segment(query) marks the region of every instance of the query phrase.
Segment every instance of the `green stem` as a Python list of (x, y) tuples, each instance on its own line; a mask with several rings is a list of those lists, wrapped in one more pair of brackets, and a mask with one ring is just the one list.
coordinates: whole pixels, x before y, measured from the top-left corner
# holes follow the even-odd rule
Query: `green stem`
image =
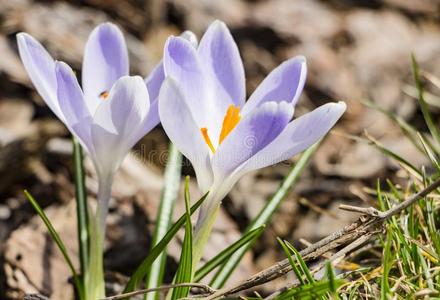
[(95, 216), (91, 224), (90, 237), (90, 259), (88, 269), (88, 276), (85, 280), (86, 296), (86, 300), (93, 300), (105, 298), (105, 286), (103, 260), (103, 247), (105, 236), (105, 223), (108, 211), (108, 206), (111, 195), (111, 189), (113, 178), (112, 176), (106, 176), (104, 177), (100, 176), (99, 181), (98, 196), (97, 194), (98, 205)]
[(75, 190), (76, 199), (77, 221), (77, 228), (80, 262), (80, 268), (83, 281), (87, 276), (87, 268), (89, 261), (89, 227), (87, 197), (85, 186), (85, 180), (83, 162), (83, 152), (81, 146), (74, 136), (72, 139), (73, 147), (74, 170)]
[(193, 257), (193, 268), (194, 273), (197, 268), (197, 266), (202, 257), (204, 249), (208, 240), (214, 224), (217, 218), (220, 208), (221, 201), (216, 197), (215, 192), (211, 193), (210, 191), (205, 202), (202, 206), (199, 213), (199, 217), (196, 224), (194, 231), (193, 250), (194, 248)]

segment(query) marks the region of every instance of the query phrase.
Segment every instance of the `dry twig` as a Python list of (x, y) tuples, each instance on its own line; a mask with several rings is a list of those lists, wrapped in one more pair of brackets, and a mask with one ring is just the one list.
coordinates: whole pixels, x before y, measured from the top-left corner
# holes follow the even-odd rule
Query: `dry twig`
[(117, 300), (138, 295), (142, 295), (148, 293), (156, 291), (166, 291), (174, 288), (181, 287), (185, 287), (198, 288), (205, 291), (207, 295), (208, 294), (214, 294), (216, 290), (215, 290), (208, 286), (204, 284), (198, 283), (180, 283), (178, 284), (163, 285), (161, 286), (156, 288), (152, 288), (140, 290), (123, 294), (113, 296), (104, 298), (100, 300)]

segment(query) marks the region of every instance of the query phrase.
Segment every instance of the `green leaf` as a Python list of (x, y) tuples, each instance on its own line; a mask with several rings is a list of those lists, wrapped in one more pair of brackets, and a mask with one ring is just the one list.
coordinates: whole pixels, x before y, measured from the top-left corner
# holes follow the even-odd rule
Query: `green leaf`
[(287, 257), (292, 268), (297, 278), (300, 283), (300, 285), (305, 285), (305, 283), (302, 277), (301, 271), (298, 268), (296, 264), (293, 259), (289, 249), (286, 244), (282, 239), (278, 238), (277, 239), (279, 243), (282, 247), (284, 252)]
[(68, 254), (66, 248), (59, 235), (47, 217), (43, 210), (38, 203), (29, 192), (25, 189), (24, 193), (27, 198), (35, 210), (46, 226), (52, 238), (61, 252), (71, 272), (78, 292), (80, 297), (80, 299), (84, 299), (83, 292), (83, 287), (79, 277), (75, 269), (71, 259)]
[(383, 267), (383, 271), (381, 281), (381, 300), (387, 300), (389, 299), (389, 295), (391, 291), (389, 285), (388, 276), (391, 269), (392, 263), (391, 245), (392, 243), (392, 231), (388, 230), (386, 239), (385, 246), (383, 253), (383, 262), (382, 260)]
[[(192, 266), (193, 253), (192, 232), (192, 228), (190, 206), (189, 183), (189, 177), (187, 175), (185, 185), (185, 200), (186, 214), (185, 235), (182, 247), (182, 250), (177, 271), (175, 277), (175, 284), (184, 283), (191, 283), (193, 275)], [(189, 293), (190, 289), (189, 287), (178, 287), (173, 289), (171, 300), (175, 300), (187, 297)]]
[(249, 232), (244, 234), (241, 238), (227, 248), (222, 251), (209, 261), (202, 267), (196, 272), (194, 280), (195, 282), (199, 282), (202, 279), (214, 269), (218, 266), (226, 261), (239, 249), (245, 245), (249, 243), (253, 243), (261, 234), (265, 230), (265, 225), (263, 225)]
[(437, 146), (440, 146), (440, 133), (433, 119), (428, 106), (424, 98), (424, 92), (422, 84), (420, 78), (419, 67), (414, 54), (411, 55), (413, 71), (416, 87), (418, 91), (418, 98), (420, 107), (426, 123), (429, 130), (433, 138), (437, 142)]
[[(279, 188), (255, 218), (246, 229), (243, 234), (245, 234), (252, 230), (268, 223), (270, 220), (273, 214), (289, 193), (292, 186), (297, 182), (305, 167), (318, 147), (320, 140), (303, 153), (297, 163), (293, 166), (288, 174), (284, 179)], [(216, 288), (221, 288), (225, 283), (237, 266), (246, 252), (247, 252), (253, 244), (249, 243), (245, 246), (244, 246), (235, 252), (220, 268), (211, 281), (211, 287)]]
[(310, 271), (305, 262), (302, 258), (300, 254), (293, 245), (286, 241), (285, 240), (285, 244), (289, 249), (289, 250), (293, 252), (295, 256), (297, 261), (300, 266), (303, 273), (306, 276), (308, 283), (311, 283), (315, 282), (315, 281)]
[(87, 196), (85, 185), (85, 179), (83, 161), (83, 152), (81, 146), (75, 137), (72, 137), (73, 150), (74, 170), (75, 191), (76, 199), (77, 223), (78, 242), (79, 246), (80, 269), (82, 278), (87, 278), (89, 260), (90, 240), (89, 223), (88, 216), (89, 218)]
[[(152, 264), (156, 259), (163, 251), (163, 250), (177, 233), (181, 227), (185, 224), (187, 219), (185, 214), (178, 219), (163, 238), (161, 240), (150, 252), (147, 256), (138, 267), (129, 280), (123, 292), (124, 293), (132, 292), (137, 288), (144, 278), (149, 272)], [(209, 193), (207, 193), (203, 196), (191, 207), (190, 212), (192, 214), (198, 209), (205, 199)]]
[(332, 263), (329, 261), (328, 260), (325, 264), (325, 268), (328, 281), (330, 289), (330, 292), (335, 296), (336, 296), (336, 292), (338, 288), (337, 289), (336, 282), (335, 274), (333, 271)]
[(434, 150), (425, 138), (420, 134), (418, 134), (419, 139), (420, 139), (423, 146), (425, 152), (427, 156), (435, 167), (436, 167), (437, 171), (440, 172), (440, 162), (437, 156), (434, 151)]
[[(169, 149), (169, 153), (167, 165), (165, 170), (164, 181), (165, 182), (161, 197), (159, 210), (158, 212), (155, 231), (152, 240), (152, 248), (157, 245), (159, 241), (163, 238), (171, 226), (172, 224), (172, 217), (179, 190), (180, 178), (181, 176), (182, 156), (175, 146), (170, 142)], [(146, 288), (154, 288), (159, 286), (162, 284), (166, 265), (166, 246), (162, 252), (154, 262), (147, 277)], [(159, 299), (159, 293), (157, 292), (146, 293), (145, 299), (150, 300)]]
[(333, 287), (339, 288), (345, 281), (341, 279), (337, 279), (332, 283), (326, 280), (323, 280), (309, 284), (297, 287), (292, 288), (286, 291), (279, 295), (276, 299), (279, 300), (289, 299), (302, 300), (313, 300), (318, 299), (324, 296), (331, 291)]

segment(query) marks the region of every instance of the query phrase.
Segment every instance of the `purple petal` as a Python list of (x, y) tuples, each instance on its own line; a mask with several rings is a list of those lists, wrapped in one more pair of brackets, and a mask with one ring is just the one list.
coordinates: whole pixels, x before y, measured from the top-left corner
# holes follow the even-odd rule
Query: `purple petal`
[(148, 122), (146, 126), (149, 131), (157, 125), (160, 121), (158, 111), (158, 98), (161, 87), (165, 77), (164, 73), (163, 64), (161, 60), (156, 66), (153, 70), (145, 80), (148, 91), (150, 98), (151, 103), (150, 110), (148, 118)]
[(195, 48), (190, 42), (180, 37), (170, 37), (166, 44), (164, 54), (164, 67), (165, 75), (171, 77), (174, 81), (179, 83), (179, 87), (183, 96), (183, 100), (187, 102), (187, 105), (193, 116), (196, 123), (199, 128), (206, 127), (212, 136), (219, 136), (223, 119), (228, 107), (232, 103), (227, 100), (228, 96), (221, 94), (222, 90), (217, 88), (213, 79), (206, 71), (204, 64), (199, 58)]
[[(163, 63), (161, 60), (145, 80), (150, 97), (151, 101), (150, 112), (148, 117), (148, 121), (146, 125), (148, 132), (157, 125), (160, 121), (158, 111), (158, 98), (161, 86), (165, 78), (164, 71)], [(197, 39), (194, 33), (190, 31), (186, 31), (181, 34), (181, 37), (187, 40), (195, 47), (197, 47)]]
[(274, 102), (267, 102), (245, 117), (232, 131), (218, 148), (213, 158), (213, 166), (215, 176), (223, 177), (233, 173), (236, 168), (253, 156), (270, 143), (280, 134), (291, 119), (293, 115), (293, 108), (289, 103), (285, 102), (278, 103)]
[(59, 102), (59, 106), (61, 109), (65, 118), (65, 124), (79, 140), (88, 153), (92, 153), (93, 149), (91, 142), (90, 134), (91, 116), (85, 104), (83, 94), (73, 70), (66, 64), (62, 62), (56, 62), (56, 77), (58, 89), (57, 90), (57, 97)]
[(170, 77), (178, 83), (185, 100), (192, 101), (187, 103), (190, 110), (194, 116), (196, 122), (200, 128), (206, 123), (206, 116), (203, 114), (196, 114), (195, 111), (206, 111), (208, 108), (206, 98), (206, 86), (203, 71), (197, 56), (196, 49), (185, 39), (178, 37), (170, 37), (165, 45), (164, 58), (163, 62), (165, 75)]
[(248, 113), (257, 107), (268, 101), (286, 101), (295, 106), (303, 89), (305, 83), (307, 70), (305, 57), (301, 56), (297, 56), (284, 62), (276, 68), (267, 76), (250, 97), (243, 109), (243, 114)]
[(159, 113), (162, 125), (169, 138), (179, 151), (190, 160), (196, 172), (199, 185), (202, 192), (206, 192), (210, 187), (212, 183), (212, 175), (210, 163), (209, 149), (207, 145), (204, 141), (200, 129), (196, 123), (180, 89), (174, 80), (168, 77), (164, 82), (160, 92), (159, 101)]
[(338, 103), (329, 103), (319, 107), (313, 111), (302, 116), (292, 121), (278, 137), (253, 157), (247, 161), (239, 172), (243, 174), (247, 172), (268, 166), (290, 158), (295, 155), (303, 151), (315, 143), (328, 132), (342, 115), (346, 109), (346, 105), (343, 101)]
[(89, 111), (93, 114), (100, 103), (102, 99), (100, 97), (101, 93), (109, 91), (117, 79), (121, 77), (129, 74), (129, 66), (127, 48), (123, 35), (116, 25), (109, 23), (104, 23), (95, 28), (91, 34), (86, 44), (83, 63), (82, 84)]
[(196, 48), (198, 44), (198, 41), (196, 36), (192, 31), (186, 30), (188, 31), (185, 31), (179, 36), (187, 40)]
[(211, 24), (201, 40), (198, 50), (199, 56), (207, 70), (214, 77), (218, 84), (217, 88), (224, 90), (222, 94), (226, 95), (229, 99), (221, 99), (242, 107), (245, 100), (245, 78), (243, 65), (238, 48), (232, 36), (224, 22), (216, 21)]
[(56, 90), (57, 84), (55, 72), (55, 63), (50, 55), (38, 41), (28, 34), (24, 33), (19, 33), (17, 36), (17, 40), (20, 57), (27, 72), (33, 84), (40, 95), (49, 107), (57, 116), (62, 121), (64, 121), (64, 117), (60, 110), (57, 101), (57, 92)]
[(144, 126), (149, 110), (149, 98), (146, 86), (142, 78), (138, 76), (124, 76), (117, 80), (111, 89), (107, 100), (102, 100), (95, 113), (91, 131), (93, 143), (95, 151), (95, 160), (100, 171), (104, 173), (113, 172), (118, 168), (123, 159), (132, 147), (147, 133)]

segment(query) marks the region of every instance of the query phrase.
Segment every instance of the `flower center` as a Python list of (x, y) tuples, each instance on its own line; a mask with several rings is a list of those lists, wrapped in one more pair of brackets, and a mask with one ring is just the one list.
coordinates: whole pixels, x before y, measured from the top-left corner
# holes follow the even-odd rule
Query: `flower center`
[(102, 100), (106, 100), (108, 98), (109, 94), (109, 93), (108, 91), (104, 91), (100, 93), (99, 96), (101, 99)]
[[(219, 138), (219, 146), (222, 142), (226, 138), (239, 122), (241, 117), (239, 113), (240, 113), (240, 108), (239, 106), (235, 107), (235, 105), (230, 105), (228, 108), (224, 118), (223, 121), (222, 127)], [(201, 130), (202, 135), (206, 143), (214, 154), (216, 150), (212, 143), (210, 138), (208, 134), (208, 129), (204, 126)]]

